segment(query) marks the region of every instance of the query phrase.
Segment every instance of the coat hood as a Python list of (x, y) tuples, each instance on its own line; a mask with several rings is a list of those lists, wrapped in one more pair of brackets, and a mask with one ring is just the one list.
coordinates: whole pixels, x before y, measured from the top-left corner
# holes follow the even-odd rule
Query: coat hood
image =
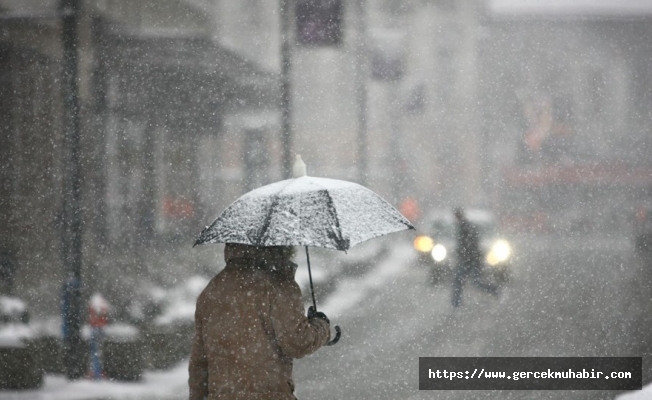
[(241, 258), (246, 259), (259, 259), (263, 258), (264, 254), (263, 248), (259, 247), (241, 244), (231, 243), (226, 243), (224, 250), (224, 259), (227, 264), (232, 260)]
[(241, 259), (254, 260), (256, 265), (260, 268), (269, 270), (273, 275), (283, 279), (294, 279), (295, 273), (298, 265), (290, 261), (286, 255), (284, 255), (283, 247), (279, 246), (269, 247), (262, 247), (240, 244), (228, 243), (225, 245), (224, 254), (225, 262), (228, 264), (237, 259)]

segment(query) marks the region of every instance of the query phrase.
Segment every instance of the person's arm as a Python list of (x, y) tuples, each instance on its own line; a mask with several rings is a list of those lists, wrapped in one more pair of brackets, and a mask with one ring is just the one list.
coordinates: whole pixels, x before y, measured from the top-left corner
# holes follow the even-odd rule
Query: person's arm
[(204, 347), (202, 333), (202, 324), (200, 307), (203, 297), (201, 294), (197, 301), (195, 315), (195, 331), (189, 363), (189, 400), (205, 400), (208, 396), (208, 364)]
[(271, 305), (271, 317), (278, 344), (284, 354), (292, 358), (301, 358), (314, 352), (330, 340), (330, 327), (328, 322), (321, 318), (307, 318), (304, 314), (301, 298), (301, 292), (295, 281), (284, 283), (276, 293)]

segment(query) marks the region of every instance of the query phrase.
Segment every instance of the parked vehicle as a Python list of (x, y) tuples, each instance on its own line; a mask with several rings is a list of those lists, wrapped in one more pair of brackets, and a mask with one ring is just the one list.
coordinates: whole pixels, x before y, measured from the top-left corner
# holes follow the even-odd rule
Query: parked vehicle
[[(414, 240), (414, 249), (419, 252), (419, 263), (429, 268), (431, 278), (433, 283), (448, 282), (452, 279), (453, 270), (456, 265), (457, 227), (452, 210), (435, 210), (426, 217), (421, 225), (423, 229)], [(509, 281), (513, 253), (511, 243), (500, 234), (494, 215), (489, 211), (477, 209), (470, 209), (465, 212), (467, 219), (477, 228), (480, 239), (480, 247), (484, 258), (483, 273), (487, 274), (487, 279), (498, 284), (504, 284)]]

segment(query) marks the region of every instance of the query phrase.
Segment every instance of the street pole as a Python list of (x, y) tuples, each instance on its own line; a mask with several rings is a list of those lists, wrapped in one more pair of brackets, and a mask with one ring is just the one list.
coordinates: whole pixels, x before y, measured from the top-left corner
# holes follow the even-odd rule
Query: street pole
[(401, 120), (402, 111), (400, 104), (397, 100), (399, 97), (399, 89), (400, 81), (395, 80), (388, 83), (388, 107), (387, 114), (390, 119), (389, 123), (390, 127), (389, 138), (391, 174), (391, 187), (394, 204), (399, 204), (401, 200), (403, 191), (401, 186), (404, 179), (406, 179), (405, 172), (403, 169), (404, 162), (400, 137), (401, 133), (400, 118)]
[(481, 151), (479, 141), (479, 131), (480, 127), (478, 109), (475, 105), (478, 101), (477, 41), (477, 8), (473, 2), (460, 2), (460, 9), (461, 33), (457, 49), (458, 62), (457, 67), (458, 74), (457, 79), (458, 88), (457, 99), (458, 114), (460, 118), (458, 126), (460, 130), (459, 134), (460, 146), (463, 152), (462, 159), (464, 163), (462, 171), (464, 186), (461, 191), (462, 204), (471, 205), (477, 204), (481, 191), (479, 162)]
[(58, 6), (61, 19), (63, 56), (62, 67), (63, 119), (64, 138), (63, 227), (63, 260), (68, 273), (63, 287), (62, 312), (64, 338), (66, 375), (70, 379), (77, 379), (83, 376), (85, 368), (85, 354), (81, 337), (81, 288), (82, 242), (81, 195), (80, 125), (78, 87), (78, 36), (77, 31), (82, 0), (60, 0)]
[(357, 140), (358, 156), (358, 180), (361, 185), (366, 186), (368, 173), (368, 147), (367, 114), (367, 90), (366, 86), (367, 80), (367, 58), (365, 0), (357, 0), (358, 10), (357, 9), (358, 18), (358, 24), (356, 46), (356, 86), (357, 108), (358, 130)]
[(283, 177), (286, 178), (291, 178), (293, 161), (292, 160), (292, 137), (291, 112), (291, 65), (292, 61), (291, 38), (291, 19), (293, 15), (290, 8), (293, 0), (280, 0), (281, 36), (281, 89), (282, 123), (281, 136)]

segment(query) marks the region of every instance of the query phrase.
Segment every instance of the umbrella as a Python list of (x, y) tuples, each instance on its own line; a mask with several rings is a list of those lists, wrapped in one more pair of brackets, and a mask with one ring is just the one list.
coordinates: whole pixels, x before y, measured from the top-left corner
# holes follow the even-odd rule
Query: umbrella
[[(336, 249), (345, 251), (357, 244), (376, 237), (408, 229), (414, 229), (413, 225), (392, 206), (371, 190), (352, 182), (340, 180), (305, 176), (305, 165), (298, 155), (293, 178), (266, 185), (244, 194), (222, 212), (213, 223), (202, 231), (195, 244), (226, 243), (237, 243), (258, 246), (305, 246), (313, 305), (317, 311), (310, 267), (308, 246)], [(336, 326), (337, 336), (330, 344), (336, 343), (340, 336), (340, 328)]]

